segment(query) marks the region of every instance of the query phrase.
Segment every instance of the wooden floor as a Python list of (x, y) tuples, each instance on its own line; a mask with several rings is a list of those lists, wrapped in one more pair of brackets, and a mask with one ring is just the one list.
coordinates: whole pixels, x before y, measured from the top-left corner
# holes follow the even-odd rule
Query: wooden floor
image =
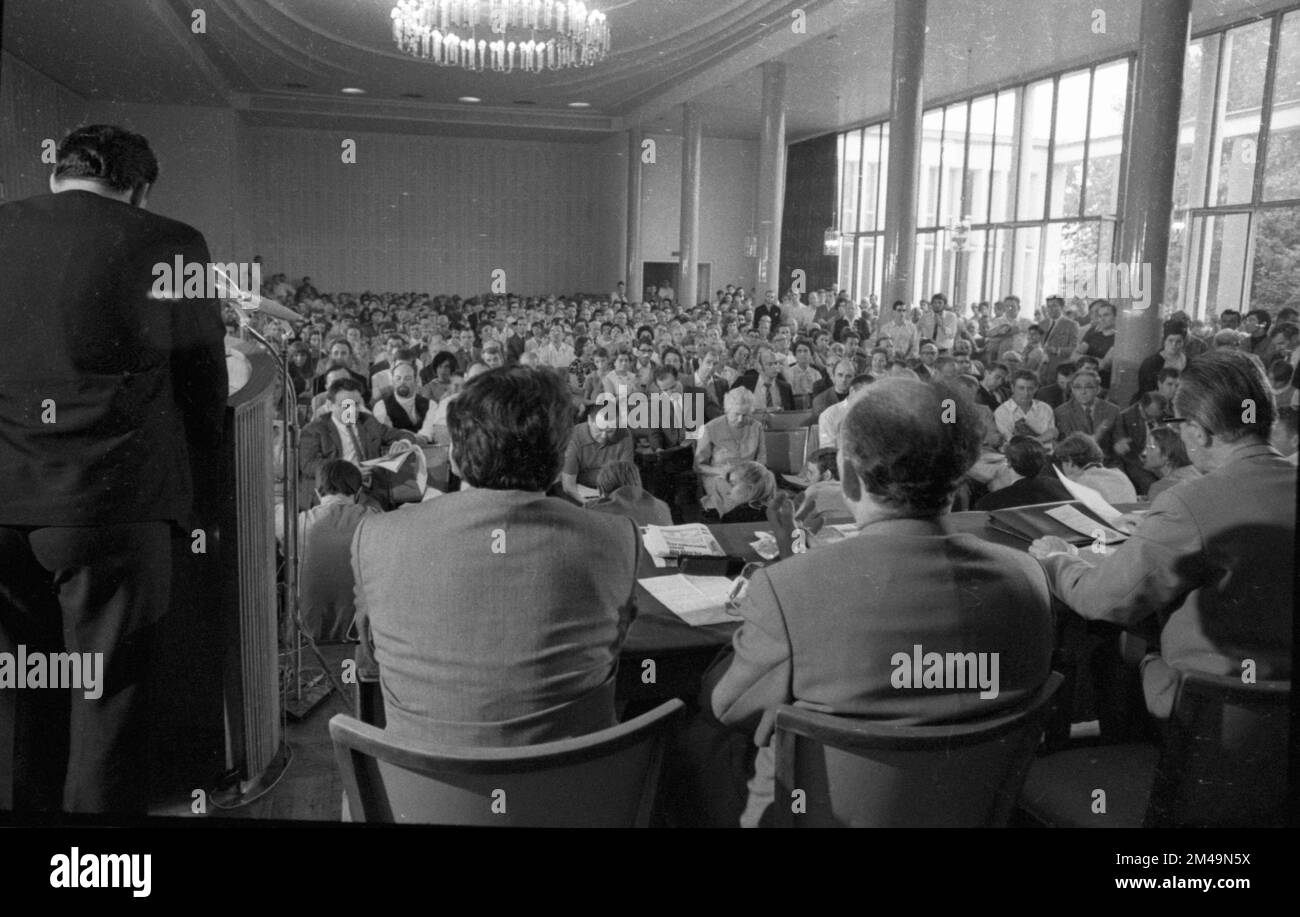
[[(263, 795), (246, 805), (225, 809), (210, 805), (206, 814), (211, 818), (268, 819), (327, 822), (341, 822), (343, 790), (334, 761), (332, 745), (328, 733), (328, 721), (337, 713), (355, 714), (355, 686), (343, 685), (349, 696), (343, 698), (334, 690), (301, 721), (287, 719), (285, 739), (292, 757), (279, 782)], [(335, 673), (339, 672), (344, 658), (352, 658), (354, 647), (349, 645), (320, 646), (322, 655)], [(193, 815), (191, 799), (186, 799), (152, 809), (152, 815)], [(304, 651), (304, 669), (320, 670), (315, 658)]]

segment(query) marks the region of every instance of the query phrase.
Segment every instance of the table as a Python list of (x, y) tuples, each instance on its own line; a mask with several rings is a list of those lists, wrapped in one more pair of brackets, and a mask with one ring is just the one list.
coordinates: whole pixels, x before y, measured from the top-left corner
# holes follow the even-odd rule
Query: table
[[(720, 649), (729, 644), (740, 622), (694, 627), (686, 624), (654, 597), (638, 582), (635, 592), (638, 614), (630, 629), (621, 654), (616, 693), (620, 704), (658, 702), (674, 697), (686, 698), (698, 693), (700, 678)], [(734, 523), (708, 526), (726, 554), (750, 562), (763, 562), (750, 546), (758, 531), (770, 530), (771, 526), (764, 523)], [(657, 567), (642, 546), (637, 579), (678, 574), (677, 566)]]
[[(692, 628), (671, 612), (638, 583), (636, 593), (638, 616), (631, 627), (621, 655), (616, 694), (620, 704), (635, 704), (638, 709), (676, 696), (691, 702), (698, 694), (703, 675), (721, 648), (728, 646), (740, 622)], [(1076, 699), (1074, 670), (1096, 641), (1098, 627), (1086, 623), (1053, 597), (1056, 626), (1055, 640), (1058, 651), (1053, 663), (1068, 677), (1060, 695), (1066, 732), (1072, 719), (1091, 719), (1092, 693), (1086, 690)], [(752, 562), (763, 562), (749, 545), (759, 531), (772, 530), (768, 523), (718, 524), (708, 526), (726, 554)], [(955, 531), (972, 534), (986, 541), (1027, 552), (1028, 542), (992, 527), (986, 512), (971, 511), (949, 514), (948, 521)], [(656, 568), (643, 547), (638, 579), (678, 573), (677, 567)], [(1109, 635), (1113, 627), (1105, 626), (1099, 629)], [(1117, 506), (1127, 512), (1136, 506)]]

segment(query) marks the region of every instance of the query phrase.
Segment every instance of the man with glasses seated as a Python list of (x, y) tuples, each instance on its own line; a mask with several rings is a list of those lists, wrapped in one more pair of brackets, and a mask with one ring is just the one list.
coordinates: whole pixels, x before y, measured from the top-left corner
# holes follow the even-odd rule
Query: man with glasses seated
[(1209, 352), (1189, 362), (1174, 400), (1176, 426), (1191, 462), (1205, 476), (1179, 484), (1156, 497), (1129, 539), (1105, 555), (1079, 551), (1059, 538), (1040, 538), (1031, 545), (1031, 553), (1040, 558), (1054, 594), (1082, 617), (1158, 635), (1158, 647), (1141, 662), (1141, 678), (1147, 709), (1159, 719), (1170, 716), (1183, 669), (1221, 676), (1241, 676), (1248, 670), (1256, 681), (1290, 678), (1294, 603), (1294, 562), (1296, 470), (1268, 443), (1277, 408), (1258, 359), (1238, 351)]
[[(795, 511), (790, 499), (778, 494), (769, 513), (783, 559), (753, 576), (738, 609), (742, 622), (731, 653), (707, 672), (700, 703), (723, 724), (748, 731), (759, 746), (742, 826), (762, 825), (773, 803), (775, 762), (772, 741), (776, 708), (789, 704), (840, 716), (906, 725), (980, 721), (1023, 705), (1049, 676), (1052, 641), (1050, 598), (1041, 573), (1026, 553), (953, 531), (946, 519), (959, 484), (979, 453), (981, 428), (970, 400), (959, 389), (891, 377), (868, 387), (850, 411), (841, 437), (840, 474), (844, 498), (861, 530), (857, 536), (793, 557)], [(918, 645), (923, 652), (981, 654), (1000, 665), (996, 691), (954, 681), (924, 686), (900, 679), (899, 656), (910, 659)], [(946, 398), (959, 405), (949, 424), (944, 422)]]
[(1114, 460), (1113, 439), (1120, 412), (1119, 406), (1099, 397), (1101, 383), (1099, 375), (1086, 369), (1076, 372), (1071, 378), (1070, 387), (1072, 398), (1054, 410), (1054, 419), (1059, 435), (1064, 438), (1075, 432), (1084, 433), (1094, 438), (1102, 451), (1104, 460), (1109, 462)]

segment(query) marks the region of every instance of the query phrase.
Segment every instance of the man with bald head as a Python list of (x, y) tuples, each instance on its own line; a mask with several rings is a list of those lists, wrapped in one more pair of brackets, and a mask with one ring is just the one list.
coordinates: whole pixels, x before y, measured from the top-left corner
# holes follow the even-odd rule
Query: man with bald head
[[(754, 575), (739, 610), (742, 622), (732, 653), (706, 674), (702, 703), (724, 724), (751, 731), (759, 750), (742, 826), (758, 826), (772, 807), (774, 788), (773, 732), (776, 709), (785, 703), (839, 716), (903, 725), (982, 721), (1024, 704), (1049, 676), (1052, 645), (1050, 599), (1044, 574), (1027, 554), (955, 531), (947, 520), (958, 485), (979, 454), (982, 428), (968, 395), (949, 385), (889, 377), (865, 388), (849, 411), (840, 437), (839, 466), (843, 496), (861, 532), (855, 537), (793, 557), (795, 512), (779, 497), (769, 514), (783, 559)], [(909, 661), (922, 653), (963, 654), (964, 666), (985, 665), (982, 676), (965, 671), (922, 683)], [(949, 399), (957, 405), (955, 413), (944, 409)]]
[(830, 407), (843, 401), (848, 396), (851, 382), (857, 374), (854, 362), (848, 359), (842, 359), (834, 364), (831, 375), (832, 385), (812, 400), (813, 422), (818, 422), (820, 415)]

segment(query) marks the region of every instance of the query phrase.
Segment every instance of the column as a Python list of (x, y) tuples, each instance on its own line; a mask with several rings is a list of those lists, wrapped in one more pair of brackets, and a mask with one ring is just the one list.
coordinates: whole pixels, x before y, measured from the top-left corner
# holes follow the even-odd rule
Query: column
[(784, 197), (785, 171), (785, 100), (786, 64), (769, 60), (762, 65), (762, 116), (758, 182), (756, 199), (758, 248), (754, 277), (755, 299), (762, 303), (766, 289), (779, 293), (782, 284), (788, 286), (788, 278), (782, 279), (777, 276), (780, 266), (781, 226)]
[(679, 281), (676, 289), (678, 306), (683, 309), (692, 309), (698, 304), (698, 238), (700, 203), (702, 136), (702, 123), (697, 106), (689, 102), (683, 105), (683, 140), (681, 170), (682, 185), (681, 196), (679, 240)]
[(895, 0), (890, 98), (891, 110), (888, 161), (889, 180), (886, 195), (882, 310), (898, 299), (912, 306), (917, 299), (914, 283), (914, 260), (916, 244), (917, 200), (921, 145), (926, 8), (926, 0)]
[(1148, 270), (1151, 281), (1142, 300), (1116, 299), (1117, 330), (1112, 367), (1111, 401), (1126, 405), (1137, 388), (1137, 369), (1142, 359), (1161, 348), (1162, 320), (1159, 307), (1163, 303), (1186, 47), (1188, 43), (1191, 0), (1142, 0), (1132, 108), (1128, 116), (1132, 128), (1123, 182), (1116, 259), (1134, 278), (1142, 278)]
[(626, 294), (629, 302), (641, 302), (643, 295), (643, 279), (641, 249), (642, 160), (642, 144), (645, 132), (638, 126), (628, 130), (627, 226), (626, 237), (626, 259), (625, 272)]

